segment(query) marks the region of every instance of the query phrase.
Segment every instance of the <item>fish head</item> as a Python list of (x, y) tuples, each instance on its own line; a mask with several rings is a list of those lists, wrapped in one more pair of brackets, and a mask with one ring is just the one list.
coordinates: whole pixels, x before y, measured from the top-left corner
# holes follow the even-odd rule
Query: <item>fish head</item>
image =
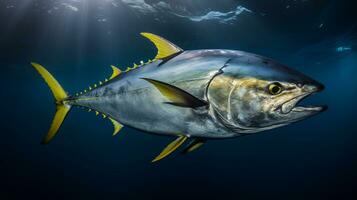
[(212, 108), (214, 114), (217, 119), (226, 126), (236, 132), (243, 132), (252, 133), (270, 129), (286, 125), (309, 117), (317, 114), (325, 110), (327, 106), (302, 106), (298, 104), (305, 98), (324, 89), (322, 84), (303, 74), (271, 60), (256, 56), (248, 56), (230, 60), (225, 67), (221, 69), (221, 73), (217, 75), (211, 80), (207, 93), (207, 97)]

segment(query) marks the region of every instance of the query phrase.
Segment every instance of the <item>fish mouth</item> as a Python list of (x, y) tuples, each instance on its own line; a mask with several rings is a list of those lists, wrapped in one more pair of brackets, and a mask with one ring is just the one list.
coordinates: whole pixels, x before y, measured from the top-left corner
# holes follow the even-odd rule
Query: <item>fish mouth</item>
[(285, 115), (294, 113), (295, 114), (303, 115), (307, 116), (319, 113), (325, 111), (328, 107), (325, 105), (320, 105), (316, 106), (310, 105), (301, 105), (301, 102), (308, 97), (323, 90), (322, 88), (320, 89), (315, 89), (314, 91), (299, 95), (285, 102), (278, 107), (278, 109), (280, 113)]

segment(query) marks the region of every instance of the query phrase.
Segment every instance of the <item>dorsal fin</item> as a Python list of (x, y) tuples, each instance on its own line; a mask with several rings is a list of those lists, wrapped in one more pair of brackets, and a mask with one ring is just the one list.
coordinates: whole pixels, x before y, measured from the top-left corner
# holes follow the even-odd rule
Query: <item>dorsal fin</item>
[(153, 42), (156, 47), (158, 51), (156, 56), (155, 59), (162, 59), (178, 53), (183, 51), (182, 49), (174, 44), (163, 38), (154, 34), (150, 33), (142, 32), (141, 35), (147, 38), (152, 42)]
[(113, 65), (111, 65), (111, 67), (113, 71), (113, 72), (110, 78), (109, 77), (110, 81), (112, 79), (121, 73), (121, 70)]

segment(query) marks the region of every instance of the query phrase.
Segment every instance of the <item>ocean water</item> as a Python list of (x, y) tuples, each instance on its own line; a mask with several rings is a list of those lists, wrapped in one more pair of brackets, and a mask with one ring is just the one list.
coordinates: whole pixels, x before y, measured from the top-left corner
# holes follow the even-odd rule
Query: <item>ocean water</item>
[[(356, 199), (357, 161), (356, 107), (357, 97), (357, 22), (356, 3), (351, 0), (283, 0), (262, 1), (258, 0), (221, 0), (175, 1), (139, 0), (0, 0), (0, 63), (1, 103), (0, 176), (1, 180), (0, 199), (156, 199)], [(47, 68), (69, 93), (73, 94), (110, 76), (112, 64), (124, 69), (133, 63), (154, 58), (156, 51), (152, 44), (138, 34), (141, 32), (150, 32), (163, 36), (185, 50), (217, 48), (242, 50), (270, 57), (311, 76), (325, 85), (325, 90), (305, 100), (306, 104), (325, 104), (330, 107), (326, 112), (295, 124), (246, 137), (225, 140), (209, 141), (200, 149), (188, 155), (182, 155), (176, 152), (160, 162), (154, 164), (150, 162), (173, 138), (148, 134), (126, 127), (115, 137), (111, 136), (113, 130), (110, 121), (80, 109), (73, 109), (65, 121), (57, 137), (48, 145), (41, 145), (40, 142), (48, 129), (55, 111), (52, 95), (44, 82), (30, 66), (30, 62), (38, 62)]]

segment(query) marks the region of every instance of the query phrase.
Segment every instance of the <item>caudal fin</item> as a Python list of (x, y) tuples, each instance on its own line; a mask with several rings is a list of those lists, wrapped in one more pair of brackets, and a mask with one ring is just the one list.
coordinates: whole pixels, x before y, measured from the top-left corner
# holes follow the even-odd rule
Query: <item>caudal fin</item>
[(56, 112), (50, 128), (47, 134), (44, 138), (42, 142), (42, 144), (46, 144), (48, 143), (54, 138), (67, 115), (70, 110), (71, 106), (65, 103), (65, 99), (69, 97), (62, 87), (52, 75), (42, 66), (36, 63), (31, 63), (31, 64), (42, 77), (45, 81), (51, 90), (55, 99), (56, 107)]

